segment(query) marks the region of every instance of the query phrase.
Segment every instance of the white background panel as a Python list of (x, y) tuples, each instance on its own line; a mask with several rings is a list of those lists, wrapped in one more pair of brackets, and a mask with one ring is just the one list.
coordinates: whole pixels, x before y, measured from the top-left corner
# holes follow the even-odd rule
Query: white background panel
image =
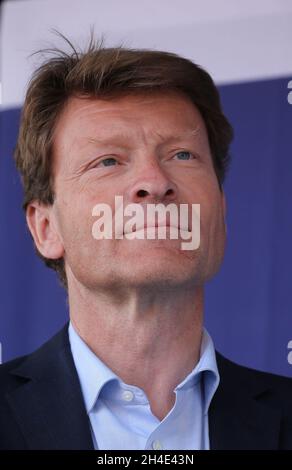
[(19, 106), (23, 100), (26, 85), (33, 69), (39, 64), (40, 58), (28, 57), (33, 51), (53, 45), (60, 45), (60, 40), (51, 32), (52, 28), (58, 29), (75, 43), (82, 44), (87, 40), (90, 26), (94, 25), (97, 37), (104, 33), (108, 46), (122, 43), (130, 47), (143, 47), (167, 50), (183, 55), (200, 64), (210, 72), (217, 83), (229, 83), (292, 75), (292, 0), (142, 0), (9, 0), (2, 5), (1, 34), (1, 65), (3, 104), (5, 108)]

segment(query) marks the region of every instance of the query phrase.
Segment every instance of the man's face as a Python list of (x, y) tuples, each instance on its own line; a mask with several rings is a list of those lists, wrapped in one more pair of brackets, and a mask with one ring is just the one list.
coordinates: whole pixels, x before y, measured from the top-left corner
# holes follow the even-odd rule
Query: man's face
[[(156, 287), (160, 285), (171, 286), (187, 283), (201, 284), (216, 272), (223, 257), (225, 238), (224, 203), (213, 166), (205, 125), (199, 112), (187, 98), (175, 92), (155, 93), (120, 97), (110, 100), (71, 98), (60, 116), (54, 136), (53, 168), (56, 198), (51, 210), (63, 248), (69, 287), (75, 280), (90, 289), (107, 289), (126, 286), (141, 286)], [(199, 248), (191, 251), (181, 249), (181, 239), (150, 240), (146, 238), (130, 240), (126, 238), (101, 240), (93, 239), (92, 228), (95, 219), (92, 215), (92, 208), (99, 203), (105, 203), (111, 207), (115, 216), (115, 196), (123, 196), (123, 204), (140, 203), (145, 210), (149, 203), (176, 204), (200, 204), (201, 218), (201, 239)]]

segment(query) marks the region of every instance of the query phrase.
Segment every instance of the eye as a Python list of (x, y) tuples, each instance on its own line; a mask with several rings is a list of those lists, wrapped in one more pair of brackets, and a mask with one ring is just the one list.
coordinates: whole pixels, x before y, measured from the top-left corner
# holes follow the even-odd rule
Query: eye
[(186, 151), (180, 151), (175, 154), (175, 158), (176, 156), (178, 160), (183, 160), (187, 161), (195, 158), (190, 152)]
[(106, 158), (100, 161), (98, 165), (101, 165), (106, 167), (110, 166), (114, 166), (117, 162), (118, 163), (116, 159), (113, 157), (110, 157)]

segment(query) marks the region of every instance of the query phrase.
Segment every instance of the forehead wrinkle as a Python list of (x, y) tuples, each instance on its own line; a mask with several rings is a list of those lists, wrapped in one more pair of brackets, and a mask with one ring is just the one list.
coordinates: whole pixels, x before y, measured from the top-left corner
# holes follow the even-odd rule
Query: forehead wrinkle
[(167, 136), (157, 131), (153, 132), (161, 139), (162, 143), (166, 143), (172, 141), (181, 141), (187, 138), (196, 136), (201, 132), (201, 128), (199, 125), (195, 128), (181, 133), (175, 134), (170, 135), (172, 136)]
[[(164, 135), (158, 131), (153, 131), (153, 134), (158, 136), (162, 144), (171, 141), (178, 140), (182, 140), (189, 137), (193, 137), (199, 134), (201, 130), (200, 126), (198, 126), (191, 130), (186, 131), (182, 133), (175, 135), (168, 136)], [(92, 137), (88, 137), (87, 140), (88, 143), (99, 144), (104, 144), (104, 143), (108, 144), (115, 143), (119, 141), (129, 140), (132, 138), (132, 134), (120, 133), (116, 133), (111, 136), (108, 136), (104, 138)], [(147, 144), (148, 138), (145, 131), (142, 131), (141, 137), (143, 142)]]

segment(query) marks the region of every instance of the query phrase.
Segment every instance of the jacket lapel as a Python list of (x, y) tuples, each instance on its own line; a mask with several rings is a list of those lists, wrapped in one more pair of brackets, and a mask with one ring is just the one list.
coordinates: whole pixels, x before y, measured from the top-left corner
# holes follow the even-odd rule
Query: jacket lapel
[(93, 449), (89, 420), (86, 413), (81, 390), (71, 353), (66, 326), (62, 331), (39, 350), (31, 355), (16, 369), (12, 373), (21, 378), (22, 385), (7, 395), (7, 399), (27, 443), (28, 449), (80, 449), (89, 450)]
[(236, 374), (240, 366), (233, 365), (229, 367), (230, 362), (217, 353), (217, 361), (220, 377), (220, 383), (211, 403), (209, 411), (209, 426), (210, 448), (218, 450), (255, 450), (278, 449), (279, 443), (281, 412), (266, 405), (262, 399), (268, 391), (255, 382), (250, 387), (250, 380), (246, 381), (242, 380), (242, 374)]

